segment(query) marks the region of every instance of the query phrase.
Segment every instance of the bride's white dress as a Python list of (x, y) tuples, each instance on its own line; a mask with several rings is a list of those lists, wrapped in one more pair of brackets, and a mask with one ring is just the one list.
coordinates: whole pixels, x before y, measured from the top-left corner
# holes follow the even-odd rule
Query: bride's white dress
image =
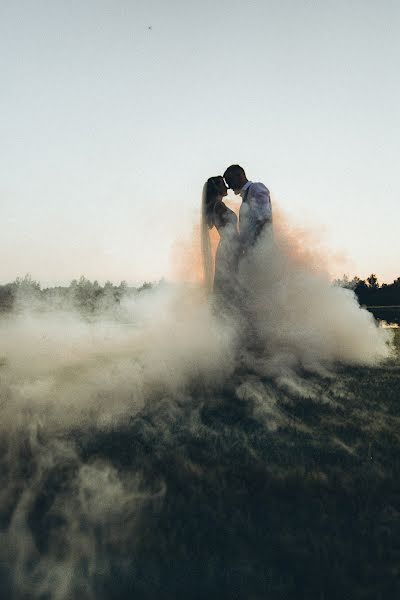
[(232, 299), (236, 283), (240, 246), (239, 235), (237, 227), (238, 220), (236, 214), (226, 206), (223, 202), (218, 202), (214, 210), (214, 222), (220, 237), (219, 244), (216, 251), (215, 262), (214, 288), (214, 293), (224, 296), (228, 299)]

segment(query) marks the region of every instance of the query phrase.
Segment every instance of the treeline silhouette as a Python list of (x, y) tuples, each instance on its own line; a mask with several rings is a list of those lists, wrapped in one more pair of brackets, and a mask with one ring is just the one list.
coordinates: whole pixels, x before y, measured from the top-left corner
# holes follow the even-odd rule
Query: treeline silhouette
[[(167, 284), (162, 280), (157, 283), (145, 283), (139, 287), (128, 286), (125, 280), (116, 286), (108, 280), (103, 286), (82, 276), (78, 279), (72, 280), (69, 286), (59, 286), (42, 288), (40, 283), (27, 274), (22, 278), (18, 276), (14, 282), (0, 285), (0, 312), (7, 312), (19, 309), (41, 307), (60, 309), (74, 309), (86, 314), (90, 314), (116, 309), (123, 298), (130, 297), (157, 286)], [(392, 322), (400, 323), (400, 276), (390, 284), (383, 283), (381, 286), (376, 275), (372, 274), (365, 281), (356, 276), (351, 280), (345, 275), (340, 279), (335, 279), (334, 284), (352, 290), (357, 297), (360, 305), (365, 306), (378, 318)]]
[(18, 276), (14, 282), (0, 285), (0, 312), (7, 312), (27, 308), (39, 308), (43, 307), (55, 309), (74, 309), (85, 314), (105, 311), (118, 307), (123, 297), (131, 297), (153, 287), (162, 285), (163, 281), (156, 283), (145, 282), (141, 287), (128, 286), (127, 281), (122, 281), (118, 286), (108, 281), (102, 286), (96, 280), (92, 282), (82, 275), (79, 280), (73, 279), (69, 286), (59, 286), (42, 288), (40, 283), (27, 274), (22, 278)]
[(400, 325), (400, 276), (390, 284), (383, 283), (381, 286), (376, 275), (373, 272), (365, 281), (356, 276), (351, 281), (345, 274), (342, 279), (337, 279), (334, 283), (342, 287), (353, 290), (357, 297), (360, 305), (367, 307), (370, 312), (378, 319), (393, 324)]
[(370, 307), (375, 307), (382, 306), (386, 307), (393, 306), (400, 307), (400, 276), (390, 284), (384, 283), (380, 286), (377, 276), (372, 273), (365, 281), (356, 276), (350, 281), (345, 274), (342, 279), (335, 280), (335, 284), (345, 288), (351, 289), (355, 292), (360, 304)]

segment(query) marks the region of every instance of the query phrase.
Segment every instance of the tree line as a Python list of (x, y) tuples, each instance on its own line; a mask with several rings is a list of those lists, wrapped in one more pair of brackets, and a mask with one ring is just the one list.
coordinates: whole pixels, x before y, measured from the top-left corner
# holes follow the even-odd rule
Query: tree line
[(157, 284), (146, 282), (140, 287), (128, 286), (127, 281), (121, 281), (118, 286), (108, 281), (102, 286), (96, 280), (92, 282), (82, 275), (79, 279), (72, 280), (69, 286), (58, 286), (42, 288), (40, 283), (27, 274), (23, 277), (17, 277), (15, 281), (0, 286), (0, 312), (8, 312), (19, 309), (30, 308), (74, 309), (84, 313), (91, 313), (102, 312), (117, 307), (124, 297), (131, 297), (161, 284), (162, 281)]
[(361, 305), (370, 306), (370, 307), (379, 306), (387, 307), (392, 306), (400, 307), (400, 276), (390, 284), (383, 283), (381, 286), (376, 275), (373, 272), (365, 281), (356, 276), (351, 280), (345, 275), (340, 279), (335, 280), (335, 284), (345, 288), (353, 290), (357, 297)]
[[(0, 312), (10, 311), (20, 307), (42, 304), (56, 308), (63, 308), (68, 307), (91, 313), (108, 309), (119, 304), (124, 297), (130, 297), (166, 282), (151, 283), (147, 282), (139, 287), (128, 286), (127, 281), (121, 281), (119, 285), (115, 285), (109, 281), (102, 285), (83, 276), (78, 279), (72, 280), (69, 286), (59, 286), (42, 288), (40, 283), (27, 274), (22, 278), (18, 276), (14, 282), (0, 285)], [(351, 280), (345, 275), (340, 279), (336, 279), (333, 283), (338, 286), (353, 290), (361, 305), (369, 307), (400, 307), (400, 276), (390, 284), (380, 284), (375, 274), (371, 274), (367, 279), (363, 280), (356, 276)]]

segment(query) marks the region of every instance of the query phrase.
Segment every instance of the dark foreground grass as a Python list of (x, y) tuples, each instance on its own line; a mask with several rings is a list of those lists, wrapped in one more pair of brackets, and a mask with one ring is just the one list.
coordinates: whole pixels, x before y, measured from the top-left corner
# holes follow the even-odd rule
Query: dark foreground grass
[[(206, 599), (385, 599), (400, 598), (400, 363), (396, 360), (378, 369), (363, 368), (339, 369), (336, 378), (323, 380), (305, 376), (310, 394), (278, 389), (267, 380), (257, 379), (242, 400), (235, 391), (244, 383), (243, 374), (238, 373), (224, 389), (209, 394), (199, 385), (180, 398), (171, 398), (158, 391), (141, 412), (113, 429), (83, 428), (50, 436), (39, 431), (34, 451), (25, 431), (20, 431), (18, 461), (4, 469), (1, 526), (11, 550), (2, 549), (2, 597), (15, 598)], [(67, 569), (72, 564), (72, 579), (64, 597), (57, 579), (43, 586), (43, 581), (56, 567)], [(26, 505), (25, 528), (15, 529), (16, 510), (27, 487), (32, 491)], [(21, 559), (9, 531), (26, 536), (29, 553)], [(7, 440), (2, 440), (3, 450), (7, 453)]]

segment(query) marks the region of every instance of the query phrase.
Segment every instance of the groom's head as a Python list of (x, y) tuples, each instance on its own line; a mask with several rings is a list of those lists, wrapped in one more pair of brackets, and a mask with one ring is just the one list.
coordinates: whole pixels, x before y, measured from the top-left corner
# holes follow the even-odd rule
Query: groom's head
[(242, 188), (248, 181), (244, 170), (241, 166), (237, 165), (230, 165), (226, 170), (224, 174), (224, 178), (229, 188), (231, 188), (237, 195)]

